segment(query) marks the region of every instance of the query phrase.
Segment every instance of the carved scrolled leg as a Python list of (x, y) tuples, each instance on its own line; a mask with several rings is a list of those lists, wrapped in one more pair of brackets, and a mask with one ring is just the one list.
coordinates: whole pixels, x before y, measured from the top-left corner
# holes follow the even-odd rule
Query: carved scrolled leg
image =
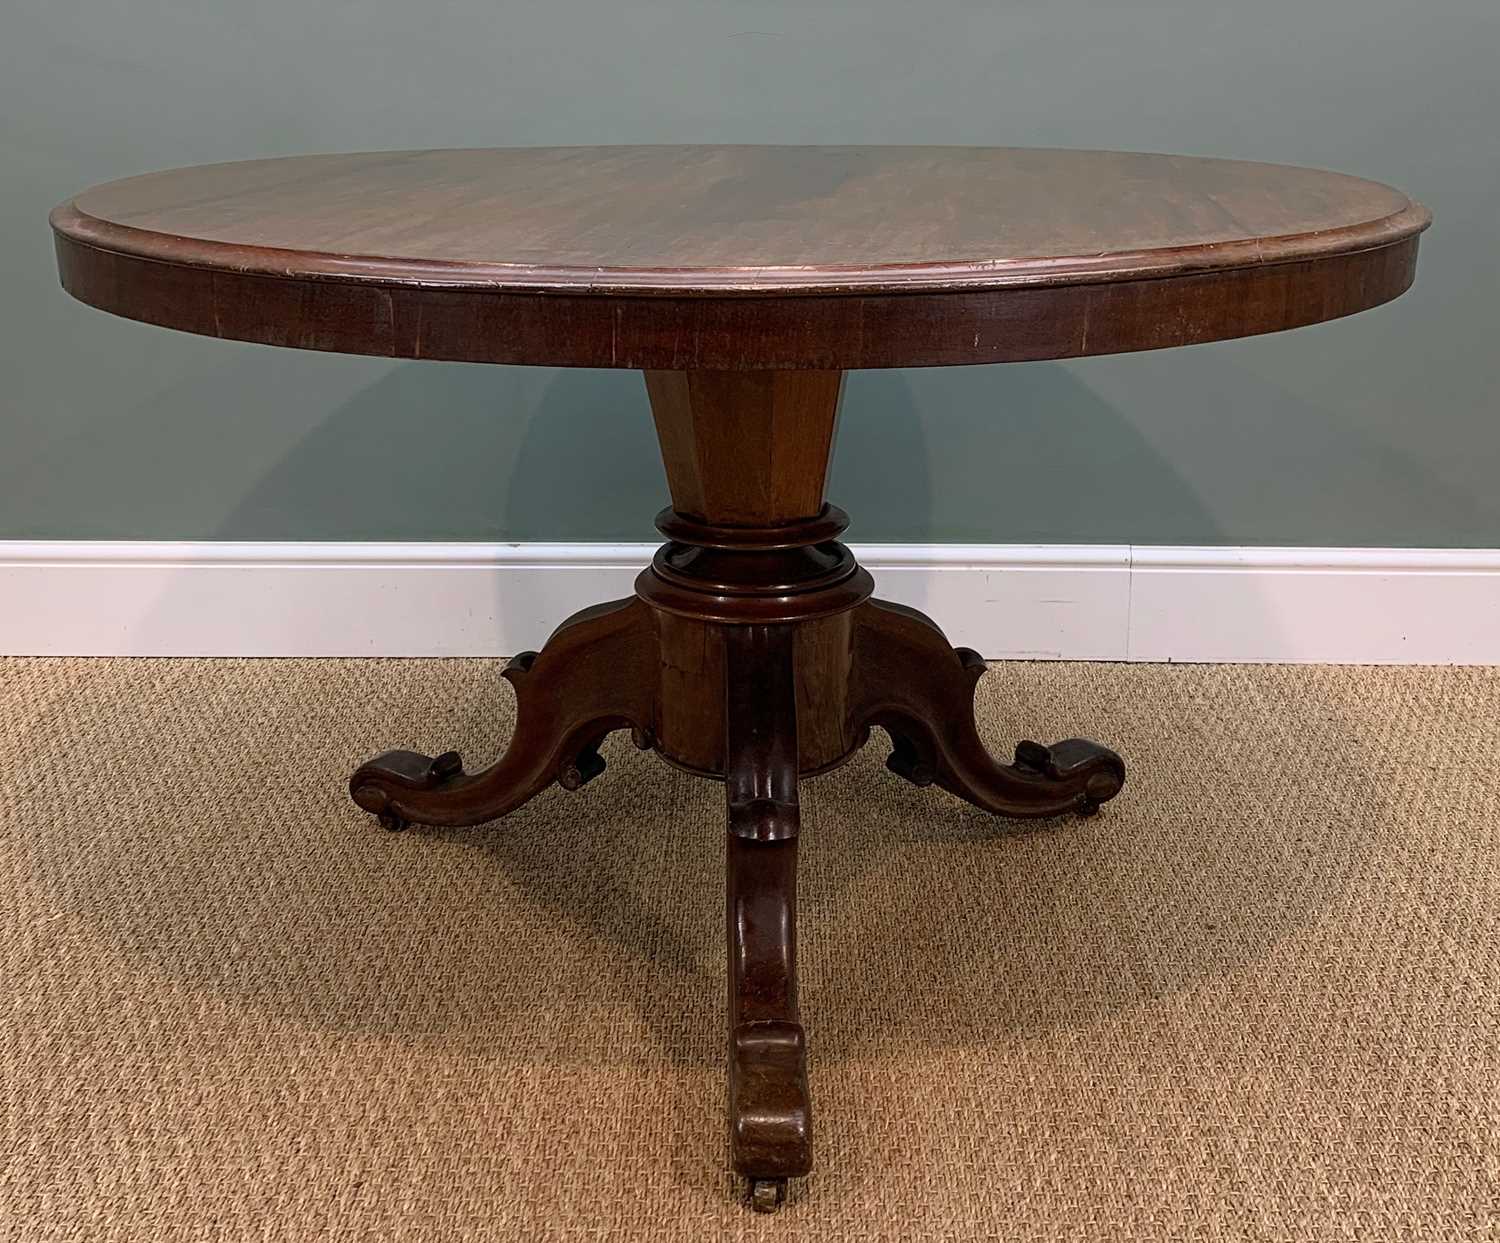
[(812, 1165), (810, 1104), (806, 1073), (806, 1043), (797, 1005), (795, 897), (799, 819), (792, 628), (785, 626), (735, 626), (726, 628), (727, 832), (727, 909), (729, 1037), (729, 1109), (732, 1160), (735, 1170), (750, 1180), (752, 1207), (772, 1212), (784, 1200), (786, 1179), (808, 1173)]
[(1125, 775), (1123, 760), (1109, 748), (1084, 739), (1069, 739), (1047, 746), (1026, 740), (1017, 744), (1014, 762), (1002, 765), (989, 754), (975, 728), (972, 705), (974, 685), (987, 668), (981, 656), (969, 649), (953, 649), (935, 624), (919, 611), (872, 599), (857, 608), (854, 623), (854, 661), (851, 712), (858, 727), (877, 725), (889, 732), (894, 745), (886, 766), (920, 786), (935, 784), (985, 810), (1012, 817), (1041, 817), (1070, 811), (1089, 814), (1121, 790)]
[(350, 779), (350, 796), (388, 828), (402, 828), (409, 822), (450, 826), (473, 825), (504, 816), (555, 781), (573, 791), (604, 770), (597, 748), (611, 730), (630, 727), (638, 742), (651, 743), (658, 678), (659, 647), (653, 613), (636, 598), (586, 608), (561, 625), (540, 652), (520, 653), (503, 671), (516, 690), (517, 708), (515, 731), (503, 756), (484, 771), (468, 774), (454, 751), (434, 758), (407, 751), (389, 751), (363, 764)]

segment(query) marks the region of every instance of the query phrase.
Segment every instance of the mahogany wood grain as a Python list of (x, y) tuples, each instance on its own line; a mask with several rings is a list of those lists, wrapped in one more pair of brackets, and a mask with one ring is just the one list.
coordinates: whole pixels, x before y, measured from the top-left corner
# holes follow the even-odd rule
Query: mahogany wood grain
[(1092, 813), (1122, 790), (1126, 766), (1111, 749), (1084, 739), (1017, 743), (1011, 763), (994, 760), (975, 730), (971, 696), (985, 663), (913, 610), (871, 599), (873, 582), (839, 538), (848, 520), (824, 495), (846, 369), (1046, 359), (1151, 349), (1291, 328), (1361, 311), (1395, 297), (1410, 285), (1428, 212), (1389, 186), (1311, 169), (1130, 153), (965, 148), (634, 147), (369, 153), (236, 163), (146, 175), (88, 190), (52, 213), (61, 282), (79, 299), (121, 315), (202, 334), (300, 348), (400, 357), (643, 369), (673, 502), (656, 520), (666, 540), (630, 598), (582, 611), (505, 670), (518, 698), (515, 734), (498, 762), (470, 775), (456, 753), (385, 752), (354, 772), (350, 794), (387, 827), (474, 824), (503, 815), (554, 782), (574, 791), (604, 771), (599, 745), (611, 729), (726, 788), (729, 1125), (732, 1164), (750, 1180), (754, 1207), (772, 1210), (812, 1161), (805, 1035), (796, 991), (798, 781), (845, 762), (879, 727), (891, 737), (890, 770), (1004, 816)]
[(656, 146), (392, 151), (246, 161), (149, 173), (85, 190), (59, 223), (83, 241), (166, 261), (282, 276), (293, 256), (302, 274), (392, 283), (575, 293), (869, 291), (968, 284), (986, 287), (1153, 275), (1344, 253), (1394, 241), (1425, 221), (1425, 214), (1391, 186), (1316, 169), (1146, 153), (977, 147)]
[(774, 1208), (784, 1196), (785, 1179), (808, 1173), (812, 1167), (811, 1110), (806, 1071), (806, 1040), (798, 1008), (796, 962), (796, 869), (800, 813), (797, 788), (797, 719), (794, 692), (794, 628), (758, 625), (732, 627), (725, 632), (726, 668), (724, 703), (728, 756), (725, 778), (727, 809), (726, 886), (729, 1040), (729, 1104), (731, 1157), (735, 1170), (752, 1181), (752, 1201), (758, 1209)]
[(502, 757), (478, 773), (467, 774), (456, 751), (433, 758), (409, 751), (387, 751), (361, 766), (349, 780), (351, 798), (392, 830), (413, 822), (454, 826), (479, 824), (501, 817), (553, 783), (575, 790), (604, 770), (597, 745), (613, 730), (631, 728), (643, 745), (650, 745), (650, 729), (656, 717), (658, 646), (655, 614), (636, 597), (589, 607), (558, 627), (541, 652), (522, 652), (509, 661), (503, 674), (515, 690), (518, 708), (515, 733)]
[[(722, 624), (661, 612), (657, 614), (661, 669), (654, 738), (658, 754), (678, 768), (714, 778), (726, 769), (726, 739), (722, 703), (726, 672), (725, 647), (730, 631)], [(808, 775), (826, 772), (847, 760), (863, 741), (863, 734), (851, 718), (849, 701), (852, 654), (852, 613), (848, 611), (801, 622), (794, 627), (795, 694), (798, 723), (798, 770)]]
[(651, 371), (645, 377), (676, 513), (707, 524), (764, 528), (816, 517), (822, 510), (827, 472), (844, 378), (843, 372)]
[(62, 282), (75, 296), (108, 311), (187, 331), (299, 348), (417, 358), (663, 370), (842, 369), (1043, 359), (1156, 348), (1285, 329), (1352, 313), (1394, 298), (1410, 284), (1426, 210), (1383, 184), (1305, 168), (1133, 153), (950, 147), (643, 147), (384, 152), (243, 162), (154, 173), (92, 188), (52, 213)]

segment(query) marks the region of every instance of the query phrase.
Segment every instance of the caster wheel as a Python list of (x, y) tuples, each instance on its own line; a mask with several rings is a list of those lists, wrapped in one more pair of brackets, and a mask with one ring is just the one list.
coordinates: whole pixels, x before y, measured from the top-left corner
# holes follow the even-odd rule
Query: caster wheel
[(395, 832), (403, 831), (409, 827), (409, 822), (392, 812), (386, 811), (377, 814), (377, 821), (384, 830)]
[(776, 1212), (785, 1201), (787, 1183), (785, 1179), (754, 1179), (751, 1183), (751, 1204), (755, 1211), (762, 1213)]

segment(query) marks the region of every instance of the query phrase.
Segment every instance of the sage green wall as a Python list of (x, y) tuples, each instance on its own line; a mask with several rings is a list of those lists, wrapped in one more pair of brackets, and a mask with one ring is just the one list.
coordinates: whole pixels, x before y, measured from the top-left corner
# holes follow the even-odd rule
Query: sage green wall
[(1326, 166), (1394, 182), (1435, 209), (1416, 290), (1395, 304), (1350, 320), (1260, 340), (1077, 363), (857, 374), (851, 378), (831, 488), (861, 540), (1500, 546), (1497, 309), (1500, 305), (1500, 6), (1493, 0), (1138, 0), (557, 0), (521, 5), (478, 0), (23, 1), (0, 21), (0, 538), (223, 539), (645, 539), (665, 492), (639, 376), (351, 359), (196, 339), (110, 318), (69, 301), (56, 286), (45, 212), (87, 183), (171, 165), (334, 149), (625, 142), (776, 142), (1022, 144), (1164, 150)]

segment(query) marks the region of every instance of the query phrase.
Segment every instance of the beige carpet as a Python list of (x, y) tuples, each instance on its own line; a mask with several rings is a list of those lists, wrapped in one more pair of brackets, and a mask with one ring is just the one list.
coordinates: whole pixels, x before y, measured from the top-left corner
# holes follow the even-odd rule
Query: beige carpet
[(1132, 767), (1125, 793), (1098, 818), (1018, 830), (885, 774), (876, 744), (846, 769), (804, 786), (803, 965), (819, 1168), (776, 1218), (750, 1215), (724, 1169), (721, 1003), (721, 791), (612, 741), (607, 774), (575, 795), (555, 789), (491, 829), (385, 834), (348, 804), (342, 784), (353, 761), (393, 743), (487, 755), (507, 733), (511, 700), (494, 661), (0, 661), (0, 905), (4, 1032), (0, 1237), (8, 1240), (424, 1240), (557, 1238), (1495, 1240), (1500, 1229), (1500, 671), (1031, 664), (996, 667), (980, 684), (989, 741), (1086, 733), (1114, 743)]

